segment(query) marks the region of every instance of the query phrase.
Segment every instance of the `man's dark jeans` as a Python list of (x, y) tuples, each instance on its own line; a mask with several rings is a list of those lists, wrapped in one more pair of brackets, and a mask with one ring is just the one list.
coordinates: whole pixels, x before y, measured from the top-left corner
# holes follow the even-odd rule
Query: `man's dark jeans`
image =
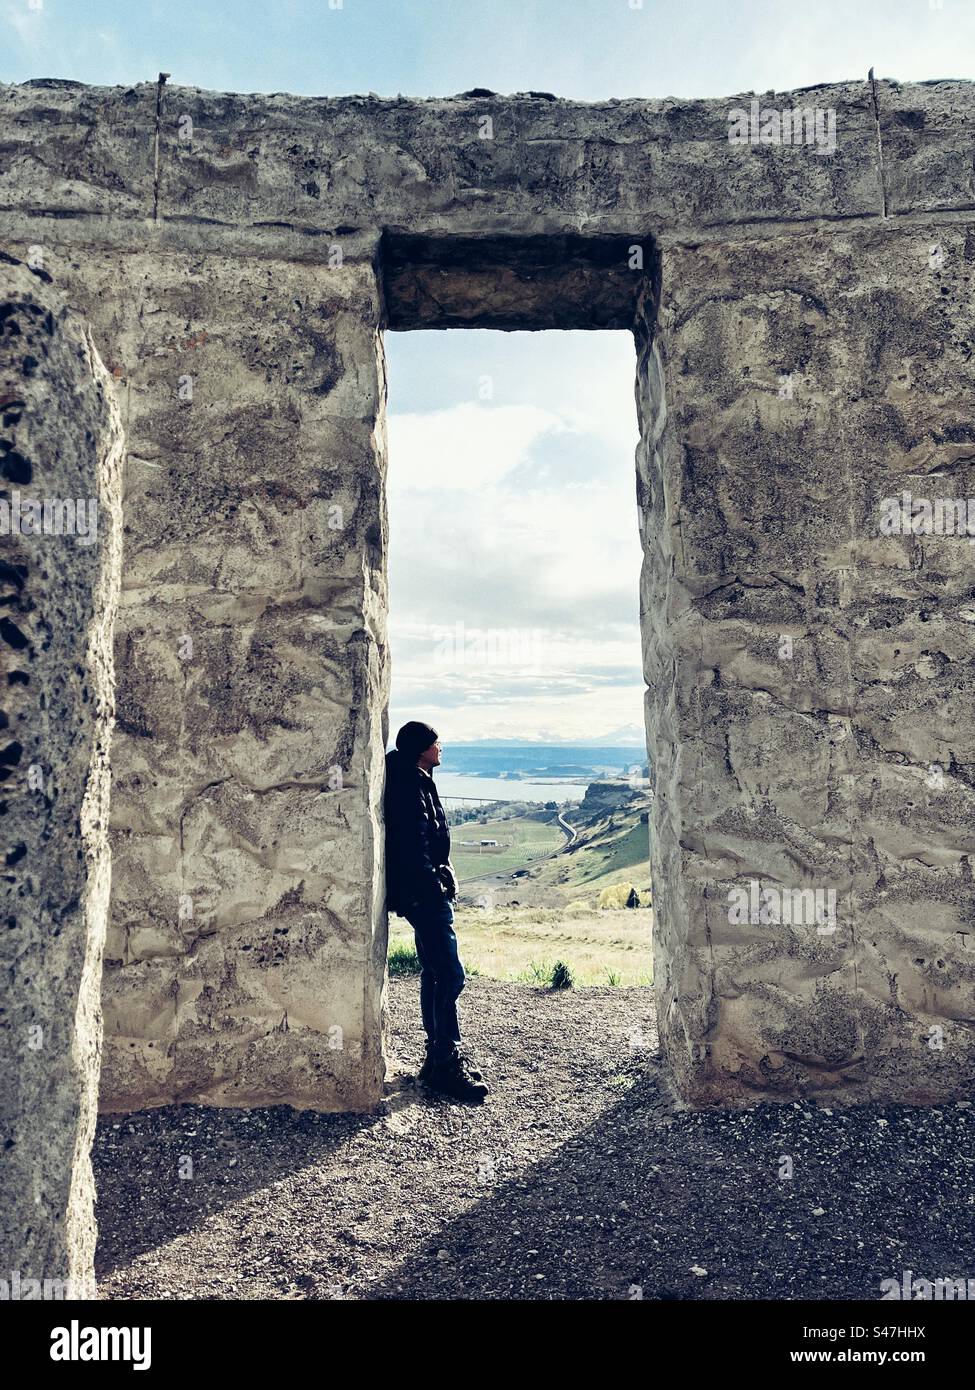
[(464, 987), (466, 977), (458, 952), (457, 938), (453, 929), (454, 913), (451, 903), (445, 898), (440, 903), (415, 905), (406, 915), (414, 930), (417, 954), (421, 966), (420, 999), (422, 1020), (434, 1058), (450, 1057), (460, 1039), (456, 1001)]

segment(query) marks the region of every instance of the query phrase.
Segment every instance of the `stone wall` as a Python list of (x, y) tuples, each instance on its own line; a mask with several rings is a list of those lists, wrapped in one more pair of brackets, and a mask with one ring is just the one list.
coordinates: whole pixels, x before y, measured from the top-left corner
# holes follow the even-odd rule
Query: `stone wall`
[(21, 1297), (41, 1297), (28, 1280), (52, 1280), (45, 1297), (90, 1294), (95, 1235), (90, 1150), (95, 1124), (101, 1042), (100, 981), (109, 899), (109, 747), (113, 701), (112, 639), (121, 564), (121, 424), (112, 386), (83, 321), (68, 311), (46, 273), (3, 255), (0, 259), (0, 455), (2, 528), (0, 648), (3, 678), (0, 810), (5, 834), (0, 941), (4, 984), (0, 1015), (0, 1279), (21, 1279)]
[[(835, 149), (728, 142), (728, 111), (754, 100), (577, 103), (480, 93), (429, 101), (229, 95), (151, 84), (108, 90), (55, 82), (0, 88), (0, 240), (16, 254), (40, 244), (55, 282), (85, 317), (118, 385), (127, 435), (124, 592), (117, 633), (119, 728), (113, 755), (114, 892), (106, 971), (103, 1106), (122, 1109), (174, 1100), (368, 1109), (381, 1094), (385, 935), (379, 805), (386, 734), (384, 326), (604, 327), (633, 314), (638, 415), (637, 515), (646, 554), (642, 595), (652, 813), (656, 975), (663, 1042), (681, 1090), (695, 1104), (816, 1092), (932, 1099), (964, 1092), (972, 1077), (971, 880), (970, 545), (959, 537), (882, 536), (879, 505), (909, 478), (912, 492), (966, 495), (971, 438), (972, 86), (957, 81), (907, 86), (869, 80), (757, 98), (760, 108), (820, 107), (835, 117)], [(752, 888), (836, 893), (835, 928), (730, 920), (729, 901)]]

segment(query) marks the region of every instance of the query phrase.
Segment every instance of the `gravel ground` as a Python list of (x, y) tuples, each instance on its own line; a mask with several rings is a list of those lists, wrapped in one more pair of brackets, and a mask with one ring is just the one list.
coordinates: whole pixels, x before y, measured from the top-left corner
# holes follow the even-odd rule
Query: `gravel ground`
[[(595, 988), (560, 993), (474, 977), (461, 997), (462, 1026), (493, 1090), (481, 1107), (462, 1106), (424, 1092), (412, 1079), (421, 1054), (416, 978), (390, 980), (390, 1007), (398, 1066), (376, 1115), (324, 1115), (281, 1107), (250, 1111), (178, 1106), (101, 1119), (93, 1157), (98, 1187), (100, 1297), (108, 1299), (628, 1299), (705, 1299), (879, 1299), (882, 1278), (975, 1277), (975, 1114), (966, 1102), (937, 1109), (893, 1105), (833, 1110), (809, 1104), (758, 1107), (746, 1112), (691, 1114), (674, 1107), (657, 1060), (652, 990)], [(183, 1155), (193, 1158), (194, 1176), (179, 1178)]]

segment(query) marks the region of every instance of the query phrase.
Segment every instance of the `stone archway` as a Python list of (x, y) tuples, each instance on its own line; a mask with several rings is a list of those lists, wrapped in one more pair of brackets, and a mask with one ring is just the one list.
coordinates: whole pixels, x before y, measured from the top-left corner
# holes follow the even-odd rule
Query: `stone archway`
[[(937, 731), (908, 735), (918, 757), (913, 773), (878, 747), (895, 717), (911, 723), (910, 700), (871, 673), (883, 651), (873, 634), (895, 612), (907, 652), (923, 637), (924, 610), (943, 581), (919, 587), (904, 568), (903, 540), (880, 540), (880, 501), (896, 489), (897, 450), (910, 418), (909, 396), (877, 403), (850, 380), (849, 363), (874, 361), (876, 380), (897, 381), (901, 347), (923, 339), (936, 314), (934, 286), (922, 297), (887, 289), (884, 270), (893, 235), (812, 231), (741, 243), (659, 249), (649, 237), (425, 237), (387, 232), (381, 245), (385, 318), (391, 328), (631, 328), (637, 351), (637, 499), (644, 560), (641, 587), (648, 751), (655, 793), (650, 835), (655, 904), (654, 958), (660, 1039), (679, 1091), (689, 1103), (732, 1105), (822, 1091), (849, 1098), (892, 1095), (921, 1100), (962, 1093), (970, 1064), (967, 1025), (954, 1026), (947, 998), (970, 994), (974, 972), (965, 959), (964, 854), (956, 850), (955, 870), (924, 885), (899, 858), (907, 813), (922, 840), (936, 839), (944, 805), (911, 782), (948, 759)], [(930, 968), (917, 893), (940, 898), (939, 915), (956, 926), (953, 943), (938, 932), (941, 985), (932, 990), (917, 974)], [(904, 260), (924, 258), (917, 236), (898, 241)], [(930, 703), (923, 681), (915, 689), (920, 710)], [(965, 559), (949, 542), (942, 563)], [(949, 656), (931, 675), (952, 670)]]

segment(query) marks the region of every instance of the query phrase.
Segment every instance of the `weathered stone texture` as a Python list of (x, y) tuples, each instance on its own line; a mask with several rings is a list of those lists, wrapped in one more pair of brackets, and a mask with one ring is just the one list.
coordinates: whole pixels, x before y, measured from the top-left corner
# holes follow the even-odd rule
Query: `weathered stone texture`
[[(0, 645), (4, 689), (0, 767), (5, 863), (2, 879), (2, 951), (4, 986), (0, 1012), (0, 1264), (3, 1276), (69, 1282), (75, 1297), (90, 1291), (95, 1235), (90, 1149), (95, 1123), (101, 1039), (100, 980), (109, 898), (109, 747), (113, 702), (112, 634), (121, 566), (121, 423), (112, 387), (85, 323), (68, 310), (46, 276), (6, 256), (0, 258), (0, 466), (5, 523), (2, 536)], [(84, 534), (44, 532), (43, 512), (33, 517), (26, 535), (17, 521), (21, 504), (84, 501)]]
[[(659, 878), (681, 880), (680, 911), (658, 934), (657, 957), (675, 1027), (664, 1031), (687, 1094), (703, 1100), (821, 1088), (924, 1100), (960, 1094), (970, 1085), (975, 956), (972, 952), (973, 752), (975, 617), (971, 542), (964, 536), (884, 536), (881, 501), (909, 489), (915, 496), (975, 497), (972, 268), (975, 245), (969, 228), (921, 226), (908, 230), (832, 231), (671, 253), (659, 326), (667, 357), (666, 388), (674, 436), (666, 471), (674, 561), (667, 582), (648, 586), (646, 609), (666, 593), (666, 629), (675, 649), (674, 761), (679, 768), (664, 803), (680, 805), (679, 856), (666, 820), (657, 829), (672, 857)], [(729, 888), (752, 880), (837, 893), (837, 930), (729, 922)], [(655, 624), (647, 629), (649, 682), (658, 668)]]
[[(104, 990), (107, 1034), (102, 1104), (119, 1109), (176, 1099), (368, 1109), (381, 1094), (385, 936), (380, 817), (387, 694), (383, 328), (491, 323), (506, 327), (601, 326), (633, 313), (641, 439), (636, 459), (649, 748), (656, 792), (651, 827), (660, 1030), (681, 1091), (695, 1104), (814, 1092), (927, 1099), (963, 1094), (972, 1082), (972, 547), (960, 537), (881, 535), (880, 500), (896, 493), (972, 494), (973, 87), (959, 82), (910, 85), (868, 80), (754, 98), (762, 108), (821, 107), (836, 114), (836, 150), (727, 141), (729, 110), (752, 108), (753, 94), (716, 101), (560, 102), (540, 94), (413, 100), (226, 95), (152, 84), (108, 91), (52, 83), (0, 88), (0, 238), (16, 253), (39, 243), (55, 281), (87, 319), (120, 393), (127, 438), (124, 595), (117, 630), (119, 694), (112, 819), (115, 875)], [(729, 921), (728, 892), (748, 883), (837, 892), (837, 931)], [(632, 293), (622, 269), (634, 244), (647, 251)]]
[[(106, 1029), (102, 1106), (119, 1109), (186, 1098), (221, 1104), (288, 1103), (356, 1110), (375, 1101), (383, 1072), (378, 1013), (384, 965), (373, 958), (375, 856), (379, 791), (372, 764), (384, 753), (384, 579), (380, 567), (384, 526), (375, 278), (370, 265), (318, 266), (131, 254), (120, 265), (130, 309), (115, 370), (127, 404), (126, 564), (116, 641), (120, 676), (112, 819), (115, 872), (104, 986)], [(87, 261), (64, 269), (74, 294), (87, 300), (92, 269)], [(96, 333), (102, 328), (101, 300), (88, 305)]]

